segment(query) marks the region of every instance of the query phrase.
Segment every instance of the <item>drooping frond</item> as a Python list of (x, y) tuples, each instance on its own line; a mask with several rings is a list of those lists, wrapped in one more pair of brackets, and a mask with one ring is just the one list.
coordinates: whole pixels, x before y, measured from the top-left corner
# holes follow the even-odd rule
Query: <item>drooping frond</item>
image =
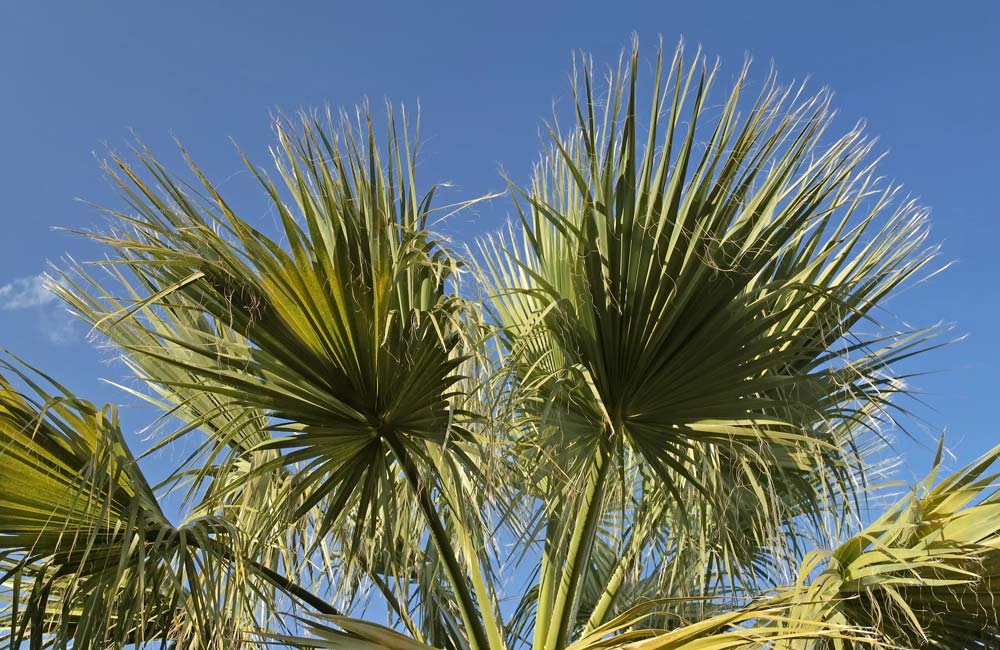
[(815, 551), (806, 558), (800, 571), (800, 584), (781, 597), (796, 603), (791, 616), (874, 629), (876, 640), (890, 647), (964, 649), (1000, 647), (1000, 484), (1000, 473), (996, 469), (1000, 448), (995, 448), (975, 462), (934, 484), (940, 471), (940, 453), (930, 475), (868, 527), (830, 552)]
[(239, 629), (230, 625), (254, 607), (229, 588), (241, 569), (238, 562), (239, 536), (217, 517), (196, 517), (174, 527), (165, 517), (125, 443), (113, 409), (99, 409), (56, 386), (56, 394), (49, 394), (32, 376), (3, 360), (0, 369), (28, 385), (34, 394), (21, 393), (0, 373), (0, 495), (0, 588), (6, 601), (0, 611), (0, 638), (18, 648), (23, 641), (32, 647), (91, 648), (176, 641), (193, 648), (222, 648), (239, 641)]
[[(770, 648), (806, 648), (866, 641), (870, 639), (866, 630), (824, 621), (791, 616), (789, 604), (777, 599), (752, 603), (744, 607), (706, 617), (700, 620), (688, 620), (672, 614), (687, 599), (655, 599), (631, 608), (584, 635), (568, 646), (566, 650), (608, 650), (612, 648), (626, 648), (638, 650), (743, 650)], [(643, 623), (648, 619), (661, 619), (665, 613), (671, 624), (668, 628), (651, 627)]]

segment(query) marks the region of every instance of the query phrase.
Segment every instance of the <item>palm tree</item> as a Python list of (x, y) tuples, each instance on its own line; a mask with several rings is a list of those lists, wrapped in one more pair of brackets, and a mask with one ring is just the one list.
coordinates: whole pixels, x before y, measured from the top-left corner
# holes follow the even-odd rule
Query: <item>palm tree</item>
[[(829, 98), (768, 81), (754, 98), (745, 98), (746, 66), (721, 104), (707, 100), (716, 74), (700, 56), (657, 61), (651, 99), (640, 115), (638, 52), (634, 47), (601, 91), (587, 59), (575, 75), (575, 124), (567, 131), (552, 127), (552, 144), (527, 187), (511, 186), (516, 222), (465, 253), (430, 231), (440, 212), (415, 182), (416, 143), (405, 118), (387, 121), (387, 147), (379, 149), (369, 113), (276, 120), (278, 183), (248, 162), (281, 225), (270, 235), (246, 222), (190, 159), (191, 184), (170, 173), (142, 147), (134, 164), (114, 155), (106, 167), (127, 204), (95, 238), (108, 246), (108, 259), (92, 268), (69, 263), (50, 286), (139, 380), (122, 388), (162, 411), (154, 451), (167, 446), (187, 455), (159, 487), (145, 480), (112, 406), (97, 407), (11, 356), (0, 365), (0, 635), (10, 648), (220, 648), (277, 646), (350, 650), (538, 650), (919, 647), (1000, 647), (1000, 494), (992, 467), (1000, 448), (940, 482), (933, 473), (877, 518), (870, 509), (883, 501), (887, 436), (906, 412), (907, 378), (893, 367), (933, 346), (937, 329), (898, 330), (882, 324), (885, 299), (931, 267), (925, 211), (876, 177), (870, 142), (859, 128), (831, 139)], [(185, 518), (169, 517), (158, 499), (172, 491), (185, 496)]]

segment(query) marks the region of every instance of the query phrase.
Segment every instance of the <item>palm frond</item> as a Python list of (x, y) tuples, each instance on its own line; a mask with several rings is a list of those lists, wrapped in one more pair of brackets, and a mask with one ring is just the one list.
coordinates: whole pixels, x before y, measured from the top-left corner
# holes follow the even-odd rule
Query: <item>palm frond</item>
[[(699, 54), (689, 66), (680, 47), (665, 73), (658, 62), (649, 118), (641, 134), (637, 87), (639, 51), (610, 79), (606, 95), (597, 97), (592, 67), (585, 62), (575, 87), (577, 121), (566, 135), (553, 128), (554, 152), (537, 166), (532, 186), (520, 192), (519, 227), (481, 246), (484, 279), (491, 290), (493, 315), (501, 327), (513, 411), (540, 424), (521, 428), (519, 446), (539, 450), (535, 462), (554, 459), (553, 478), (565, 467), (570, 479), (546, 500), (553, 511), (570, 512), (546, 542), (553, 572), (542, 571), (539, 619), (554, 627), (536, 634), (535, 647), (559, 647), (567, 640), (583, 571), (589, 570), (589, 541), (628, 454), (634, 451), (657, 477), (651, 498), (667, 500), (673, 535), (693, 534), (734, 507), (754, 513), (755, 525), (714, 539), (723, 557), (745, 557), (747, 545), (788, 543), (788, 526), (812, 519), (812, 531), (824, 530), (831, 507), (850, 508), (865, 483), (860, 437), (892, 422), (904, 384), (891, 365), (926, 348), (933, 330), (881, 331), (876, 318), (884, 298), (927, 266), (935, 251), (925, 243), (924, 212), (912, 202), (896, 201), (897, 188), (880, 186), (869, 158), (872, 145), (858, 128), (826, 144), (832, 114), (825, 94), (801, 101), (798, 92), (770, 81), (741, 117), (746, 68), (720, 110), (709, 117), (706, 100), (716, 73)], [(728, 566), (730, 583), (757, 581), (734, 561)], [(732, 485), (746, 485), (741, 498), (733, 501)]]
[[(140, 172), (118, 157), (111, 172), (135, 214), (114, 213), (116, 232), (96, 237), (115, 249), (110, 288), (78, 270), (56, 289), (87, 320), (126, 353), (134, 370), (186, 424), (170, 441), (192, 429), (209, 433), (207, 442), (190, 463), (196, 486), (212, 479), (201, 508), (212, 513), (256, 482), (271, 491), (255, 524), (255, 545), (272, 542), (286, 554), (320, 558), (330, 575), (332, 554), (345, 584), (332, 586), (341, 596), (353, 594), (354, 576), (405, 581), (409, 566), (421, 562), (424, 535), (429, 535), (439, 555), (444, 582), (455, 596), (468, 641), (477, 648), (499, 638), (485, 579), (466, 585), (465, 571), (477, 576), (489, 570), (487, 558), (471, 551), (483, 534), (466, 529), (477, 521), (444, 504), (450, 493), (439, 476), (449, 466), (456, 475), (475, 471), (482, 441), (471, 395), (478, 379), (468, 375), (475, 363), (475, 310), (453, 291), (461, 265), (427, 228), (434, 191), (419, 197), (413, 176), (416, 147), (410, 148), (405, 118), (400, 137), (390, 115), (387, 156), (379, 152), (368, 113), (358, 113), (358, 125), (347, 118), (304, 116), (300, 125), (278, 120), (275, 158), (284, 189), (250, 166), (281, 220), (281, 240), (267, 236), (239, 217), (196, 165), (188, 160), (201, 188), (188, 187), (142, 149)], [(277, 539), (292, 529), (308, 542), (293, 549)], [(394, 571), (378, 555), (384, 549), (395, 549)], [(417, 514), (419, 528), (406, 527)]]
[[(807, 648), (871, 642), (871, 637), (866, 629), (789, 615), (789, 604), (774, 600), (755, 602), (741, 608), (692, 621), (669, 614), (687, 599), (658, 599), (641, 604), (608, 621), (568, 646), (566, 650), (600, 650), (612, 648), (627, 648), (637, 650), (744, 650), (764, 648)], [(669, 616), (672, 624), (668, 629), (644, 626), (645, 619), (659, 619), (664, 612)]]
[(181, 641), (193, 647), (224, 647), (239, 632), (229, 624), (247, 613), (239, 608), (247, 603), (230, 589), (241, 571), (238, 561), (239, 537), (222, 519), (201, 516), (174, 526), (163, 513), (127, 447), (113, 409), (99, 409), (56, 385), (52, 395), (31, 374), (3, 360), (0, 368), (28, 386), (32, 395), (21, 393), (0, 373), (0, 515), (0, 581), (6, 602), (0, 614), (0, 634), (15, 647), (23, 641), (34, 647), (102, 648), (112, 645)]
[(865, 529), (830, 552), (815, 551), (803, 562), (799, 585), (785, 596), (796, 603), (791, 615), (872, 629), (886, 646), (911, 648), (922, 647), (966, 649), (1000, 647), (1000, 494), (996, 464), (1000, 456), (1000, 446), (986, 453), (980, 459), (935, 483), (940, 472), (940, 452), (931, 473), (908, 494)]

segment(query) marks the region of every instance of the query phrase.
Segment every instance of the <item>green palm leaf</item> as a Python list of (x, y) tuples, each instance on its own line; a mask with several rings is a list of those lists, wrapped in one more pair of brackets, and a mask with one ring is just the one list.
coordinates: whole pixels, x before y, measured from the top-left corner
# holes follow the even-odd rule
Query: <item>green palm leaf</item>
[[(485, 580), (474, 580), (478, 606), (462, 574), (489, 571), (487, 559), (467, 553), (484, 534), (469, 529), (479, 522), (456, 509), (454, 489), (470, 491), (468, 482), (448, 486), (449, 477), (475, 472), (482, 442), (473, 406), (476, 387), (475, 311), (453, 291), (460, 265), (427, 229), (433, 191), (419, 198), (413, 178), (414, 149), (410, 151), (404, 124), (402, 141), (391, 122), (387, 157), (383, 161), (370, 127), (354, 127), (345, 116), (336, 124), (329, 115), (326, 123), (305, 116), (300, 127), (278, 121), (279, 150), (275, 154), (286, 194), (252, 166), (282, 221), (281, 244), (242, 220), (192, 162), (201, 190), (185, 186), (144, 151), (139, 154), (150, 182), (119, 158), (113, 173), (136, 215), (114, 214), (122, 225), (116, 235), (98, 236), (118, 252), (111, 278), (117, 292), (78, 270), (56, 291), (129, 356), (132, 367), (187, 424), (164, 444), (195, 428), (209, 432), (208, 440), (190, 464), (198, 485), (211, 476), (213, 485), (201, 507), (212, 513), (261, 480), (270, 492), (252, 534), (258, 551), (264, 543), (278, 544), (284, 555), (323, 555), (327, 571), (336, 563), (340, 578), (363, 575), (375, 581), (407, 582), (408, 566), (427, 556), (421, 539), (428, 532), (441, 559), (445, 581), (459, 601), (458, 612), (473, 646), (485, 646), (487, 634), (499, 638), (489, 603), (494, 599)], [(277, 539), (293, 529), (300, 543), (293, 549)], [(395, 549), (394, 568), (376, 556), (384, 549)], [(353, 586), (332, 585), (349, 602)], [(319, 548), (332, 533), (334, 549)], [(451, 546), (465, 547), (461, 562)], [(421, 521), (415, 533), (411, 525), (415, 512)]]
[(791, 616), (807, 617), (844, 625), (861, 626), (875, 630), (877, 639), (891, 647), (976, 648), (1000, 648), (1000, 491), (996, 488), (1000, 473), (994, 468), (1000, 456), (1000, 448), (994, 448), (975, 462), (934, 484), (941, 467), (940, 452), (931, 473), (912, 491), (887, 510), (879, 519), (831, 552), (813, 552), (803, 561), (799, 586), (784, 596), (796, 604)]
[[(927, 347), (930, 331), (861, 335), (858, 324), (872, 324), (879, 302), (926, 266), (934, 251), (926, 247), (922, 212), (910, 202), (894, 202), (895, 189), (879, 189), (867, 160), (871, 147), (859, 129), (824, 146), (830, 114), (825, 95), (794, 104), (792, 92), (769, 82), (743, 118), (739, 114), (746, 70), (711, 124), (703, 125), (707, 94), (715, 75), (699, 56), (687, 67), (680, 49), (663, 82), (659, 64), (645, 136), (640, 134), (637, 87), (638, 55), (635, 49), (626, 68), (611, 78), (606, 98), (595, 96), (593, 74), (586, 63), (576, 87), (577, 121), (568, 135), (554, 131), (555, 150), (538, 165), (532, 186), (523, 190), (518, 231), (482, 246), (484, 276), (492, 291), (494, 315), (503, 329), (504, 363), (512, 378), (513, 410), (540, 423), (523, 429), (523, 447), (540, 449), (571, 470), (569, 486), (552, 487), (546, 501), (575, 516), (550, 529), (542, 578), (535, 647), (559, 647), (568, 640), (598, 521), (632, 451), (656, 477), (649, 497), (674, 504), (664, 511), (673, 535), (693, 535), (734, 506), (759, 514), (747, 536), (716, 537), (722, 557), (744, 557), (746, 545), (785, 539), (784, 529), (797, 518), (812, 519), (816, 531), (832, 504), (848, 505), (856, 492), (862, 436), (890, 418), (903, 382), (892, 374), (891, 364)], [(732, 485), (747, 485), (745, 502), (732, 503)], [(755, 574), (740, 575), (737, 561), (728, 580), (755, 582)]]
[(30, 375), (3, 360), (0, 368), (28, 385), (34, 396), (22, 394), (0, 373), (0, 472), (6, 479), (0, 483), (0, 566), (6, 603), (0, 616), (0, 627), (13, 648), (26, 639), (34, 647), (96, 648), (168, 638), (208, 647), (222, 647), (235, 633), (224, 624), (239, 615), (239, 600), (227, 584), (240, 566), (232, 564), (240, 539), (224, 521), (213, 517), (195, 517), (175, 527), (164, 515), (124, 441), (113, 409), (101, 410), (56, 386), (57, 394), (51, 396)]

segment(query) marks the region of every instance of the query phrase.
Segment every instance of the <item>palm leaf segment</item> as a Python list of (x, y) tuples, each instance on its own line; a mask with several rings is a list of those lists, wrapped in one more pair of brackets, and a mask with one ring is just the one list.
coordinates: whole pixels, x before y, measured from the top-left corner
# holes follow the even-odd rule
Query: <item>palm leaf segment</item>
[(195, 517), (175, 528), (164, 515), (124, 441), (113, 410), (101, 410), (56, 386), (57, 395), (50, 395), (31, 375), (3, 361), (0, 368), (28, 385), (33, 397), (17, 392), (4, 374), (0, 374), (0, 495), (0, 570), (4, 586), (0, 625), (4, 639), (14, 646), (29, 640), (32, 647), (96, 648), (166, 639), (185, 642), (192, 647), (213, 647), (235, 640), (236, 630), (225, 625), (237, 619), (240, 601), (227, 591), (227, 583), (238, 567), (239, 538), (222, 520), (209, 516)]

